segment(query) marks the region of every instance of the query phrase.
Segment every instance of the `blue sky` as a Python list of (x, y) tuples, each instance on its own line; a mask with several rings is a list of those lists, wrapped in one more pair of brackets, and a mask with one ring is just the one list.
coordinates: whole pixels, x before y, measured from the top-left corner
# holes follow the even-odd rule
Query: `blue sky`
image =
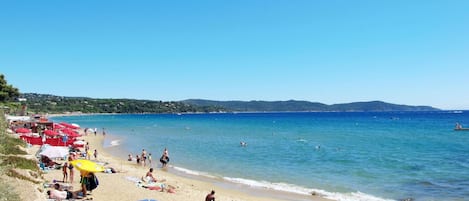
[(428, 105), (444, 109), (469, 109), (469, 35), (469, 1), (397, 1), (296, 0), (175, 1), (0, 1), (0, 73), (4, 74), (8, 82), (23, 91), (68, 96), (82, 96), (98, 98), (127, 98), (161, 100), (182, 100), (192, 98), (220, 100), (304, 100), (329, 104), (377, 100), (400, 104), (419, 105)]

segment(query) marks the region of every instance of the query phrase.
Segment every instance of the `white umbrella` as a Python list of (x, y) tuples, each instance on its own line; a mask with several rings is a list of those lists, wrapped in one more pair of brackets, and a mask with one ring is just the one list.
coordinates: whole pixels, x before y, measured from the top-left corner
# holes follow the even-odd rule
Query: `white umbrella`
[(46, 156), (50, 158), (63, 158), (69, 154), (69, 152), (68, 148), (64, 147), (54, 146), (49, 146), (40, 152), (40, 155), (42, 155)]
[(84, 145), (87, 143), (84, 141), (81, 140), (73, 142), (74, 145)]

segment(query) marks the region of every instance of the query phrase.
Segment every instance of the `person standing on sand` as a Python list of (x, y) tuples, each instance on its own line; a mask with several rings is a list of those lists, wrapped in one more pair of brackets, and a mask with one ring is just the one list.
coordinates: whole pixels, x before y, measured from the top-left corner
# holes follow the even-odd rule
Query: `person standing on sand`
[(68, 175), (68, 169), (67, 171), (68, 167), (68, 163), (66, 162), (65, 162), (62, 168), (63, 174), (63, 182), (66, 183), (67, 183)]
[[(74, 168), (72, 164), (70, 163), (68, 164), (67, 168), (69, 169), (69, 182), (72, 183), (73, 183), (74, 179), (74, 170), (73, 170)], [(72, 153), (68, 158), (68, 161), (70, 162), (72, 161), (76, 159), (74, 157)], [(64, 167), (66, 166), (65, 164)]]
[(213, 190), (212, 189), (211, 193), (206, 196), (205, 201), (215, 201), (215, 191)]
[(166, 166), (169, 161), (169, 154), (167, 148), (165, 148), (162, 155), (160, 159), (160, 161), (162, 164), (163, 169), (165, 166), (166, 168)]
[(97, 133), (97, 128), (94, 128), (94, 134), (96, 137)]
[(87, 192), (86, 185), (88, 182), (88, 174), (90, 173), (83, 171), (81, 171), (81, 177), (80, 179), (81, 189), (82, 187), (81, 191), (83, 195), (83, 197), (86, 197), (87, 196)]
[(152, 160), (151, 153), (148, 154), (149, 167), (151, 167)]
[(90, 148), (89, 146), (89, 142), (87, 142), (85, 146), (85, 151), (86, 155), (88, 158), (89, 160), (88, 152)]
[(98, 154), (97, 150), (95, 148), (94, 152), (94, 156), (95, 160), (97, 160)]
[(143, 163), (143, 166), (146, 166), (146, 160), (147, 158), (145, 149), (142, 149), (141, 159)]

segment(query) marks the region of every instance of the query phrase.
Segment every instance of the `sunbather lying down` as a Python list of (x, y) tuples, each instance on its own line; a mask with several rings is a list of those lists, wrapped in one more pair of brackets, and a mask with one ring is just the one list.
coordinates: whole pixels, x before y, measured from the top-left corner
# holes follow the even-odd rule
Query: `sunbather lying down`
[(78, 199), (82, 198), (82, 195), (79, 194), (82, 192), (81, 190), (73, 192), (68, 190), (63, 190), (60, 185), (61, 184), (55, 183), (54, 186), (55, 187), (51, 190), (47, 191), (47, 193), (50, 199), (64, 200), (67, 199)]
[(115, 168), (111, 167), (105, 167), (104, 173), (126, 173), (127, 171), (116, 170)]
[(152, 183), (144, 185), (141, 186), (150, 190), (155, 190), (163, 192), (165, 192), (165, 191), (169, 193), (174, 193), (176, 192), (175, 189), (177, 188), (171, 185), (168, 185), (164, 183), (158, 182), (154, 183)]

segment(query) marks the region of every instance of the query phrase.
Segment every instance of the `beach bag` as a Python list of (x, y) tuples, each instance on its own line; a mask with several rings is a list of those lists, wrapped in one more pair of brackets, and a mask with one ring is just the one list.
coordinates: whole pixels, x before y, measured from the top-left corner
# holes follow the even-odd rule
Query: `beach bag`
[(87, 180), (86, 187), (87, 190), (91, 191), (95, 189), (96, 189), (99, 184), (99, 182), (97, 178), (94, 174), (91, 174)]

